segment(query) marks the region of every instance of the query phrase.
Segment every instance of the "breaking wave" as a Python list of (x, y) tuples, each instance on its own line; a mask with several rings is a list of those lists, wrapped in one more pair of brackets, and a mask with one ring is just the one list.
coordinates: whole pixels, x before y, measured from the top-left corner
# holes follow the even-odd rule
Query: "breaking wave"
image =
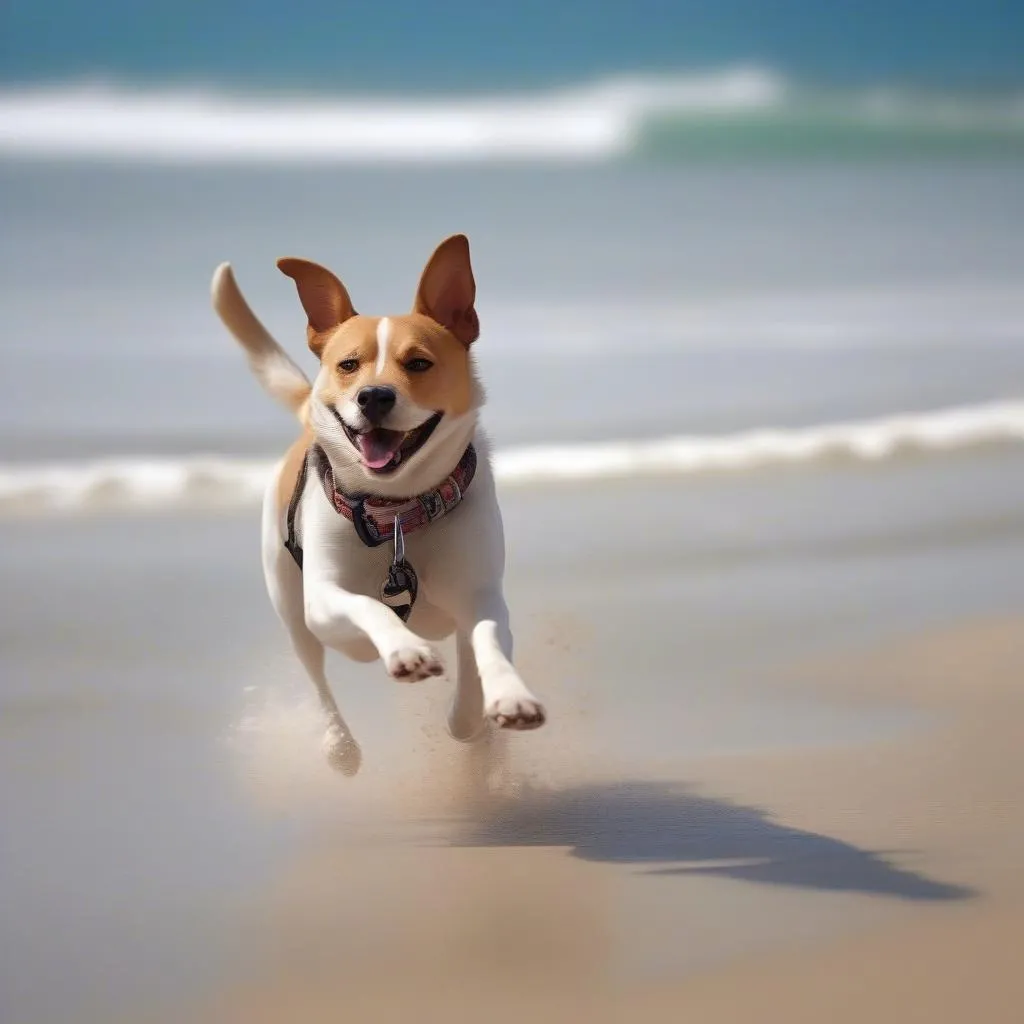
[[(804, 465), (840, 460), (873, 463), (913, 454), (948, 453), (989, 444), (1024, 442), (1024, 402), (1005, 402), (853, 422), (784, 429), (760, 429), (716, 436), (679, 436), (643, 441), (611, 441), (503, 449), (494, 454), (495, 470), (502, 487), (650, 476), (672, 477)], [(248, 507), (259, 503), (275, 464), (274, 460), (204, 457), (162, 459), (109, 459), (85, 463), (8, 465), (0, 468), (0, 514), (32, 513), (81, 514), (92, 510), (163, 511)]]
[(0, 155), (53, 159), (97, 159), (126, 161), (280, 163), (602, 161), (632, 157), (674, 159), (706, 155), (823, 151), (844, 153), (995, 149), (1024, 153), (1024, 96), (957, 97), (878, 90), (830, 93), (799, 87), (771, 69), (740, 67), (699, 74), (658, 77), (617, 77), (567, 90), (445, 98), (403, 98), (257, 95), (182, 88), (160, 90), (104, 85), (16, 88), (0, 92)]

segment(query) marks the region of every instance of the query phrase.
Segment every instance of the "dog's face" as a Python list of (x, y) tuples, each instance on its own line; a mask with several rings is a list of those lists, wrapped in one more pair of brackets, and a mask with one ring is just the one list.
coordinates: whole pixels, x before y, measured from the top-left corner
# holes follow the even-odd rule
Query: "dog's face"
[(308, 344), (322, 362), (309, 405), (309, 423), (347, 489), (367, 491), (386, 496), (408, 496), (436, 486), (453, 468), (473, 434), (481, 398), (469, 348), (480, 332), (475, 307), (475, 286), (466, 238), (459, 234), (439, 245), (423, 272), (411, 314), (373, 318), (357, 314), (343, 285), (329, 270), (304, 260), (284, 259), (277, 261), (282, 272), (294, 279), (308, 319)]

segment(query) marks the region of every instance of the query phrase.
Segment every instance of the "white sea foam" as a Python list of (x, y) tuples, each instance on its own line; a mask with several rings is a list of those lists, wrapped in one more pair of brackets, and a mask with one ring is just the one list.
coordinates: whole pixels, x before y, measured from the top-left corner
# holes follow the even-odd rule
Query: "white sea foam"
[(411, 99), (236, 96), (199, 90), (151, 91), (96, 85), (0, 91), (0, 153), (34, 157), (130, 159), (187, 162), (230, 161), (296, 162), (554, 160), (602, 159), (628, 152), (646, 118), (665, 112), (703, 114), (761, 109), (775, 104), (786, 91), (783, 82), (772, 73), (751, 67), (693, 76), (612, 79), (588, 87), (544, 93), (490, 96), (485, 98)]
[(986, 134), (1019, 145), (1024, 135), (1024, 106), (1019, 96), (973, 97), (921, 96), (881, 90), (824, 94), (796, 86), (771, 69), (743, 66), (687, 75), (618, 77), (563, 90), (446, 97), (398, 97), (243, 94), (199, 88), (151, 88), (93, 83), (37, 87), (12, 87), (0, 92), (0, 155), (55, 159), (91, 158), (134, 161), (294, 163), (552, 161), (604, 161), (634, 152), (653, 124), (664, 135), (680, 137), (694, 129), (706, 145), (708, 125), (719, 125), (741, 133), (753, 114), (759, 146), (770, 136), (784, 149), (792, 138), (794, 124), (809, 130), (826, 125), (826, 136), (867, 134), (875, 147), (888, 136), (904, 141), (923, 131), (929, 146), (940, 136), (969, 146)]
[[(953, 452), (989, 444), (1024, 442), (1024, 402), (1006, 402), (853, 422), (787, 429), (761, 429), (717, 436), (679, 436), (640, 441), (614, 441), (502, 449), (495, 456), (496, 475), (504, 487), (649, 476), (678, 476), (741, 471), (846, 459), (861, 462), (878, 462), (904, 455)], [(100, 509), (127, 511), (178, 511), (186, 509), (251, 507), (259, 502), (275, 463), (271, 460), (198, 457), (173, 459), (111, 459), (98, 462), (0, 466), (0, 514), (32, 513), (79, 514)]]

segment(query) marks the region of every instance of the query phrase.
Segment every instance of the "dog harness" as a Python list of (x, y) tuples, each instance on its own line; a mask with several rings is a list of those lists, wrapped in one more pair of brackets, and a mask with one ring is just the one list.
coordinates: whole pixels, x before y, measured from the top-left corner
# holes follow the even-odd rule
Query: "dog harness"
[(408, 499), (389, 499), (366, 494), (348, 495), (336, 488), (332, 467), (321, 445), (313, 444), (303, 461), (287, 512), (285, 546), (301, 571), (303, 564), (303, 552), (296, 533), (295, 518), (308, 473), (315, 472), (332, 507), (352, 523), (359, 538), (367, 547), (377, 547), (392, 539), (394, 546), (394, 556), (386, 579), (381, 588), (381, 600), (405, 621), (410, 615), (418, 590), (418, 580), (414, 569), (405, 557), (403, 535), (430, 524), (450, 512), (460, 503), (476, 472), (478, 455), (471, 443), (452, 472), (437, 488)]

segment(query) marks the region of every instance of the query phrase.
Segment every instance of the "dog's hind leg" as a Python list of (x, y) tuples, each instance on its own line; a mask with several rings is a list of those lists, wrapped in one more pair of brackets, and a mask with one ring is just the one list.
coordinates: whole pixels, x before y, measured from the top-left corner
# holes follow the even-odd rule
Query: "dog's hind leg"
[(483, 713), (483, 692), (475, 655), (470, 638), (461, 630), (456, 633), (457, 661), (457, 675), (456, 688), (448, 719), (448, 729), (453, 738), (463, 742), (470, 742), (482, 736), (486, 728)]
[(346, 775), (352, 776), (358, 772), (361, 762), (361, 751), (339, 709), (328, 684), (324, 670), (325, 648), (308, 630), (303, 622), (286, 621), (294, 648), (315, 686), (328, 723), (324, 738), (324, 750), (331, 765)]
[(284, 547), (278, 532), (271, 492), (264, 508), (263, 535), (263, 565), (267, 589), (273, 606), (289, 633), (293, 647), (314, 685), (327, 720), (327, 728), (324, 738), (324, 749), (330, 764), (347, 776), (356, 775), (361, 763), (361, 752), (336, 704), (325, 674), (325, 648), (307, 628), (305, 620), (302, 573), (291, 556)]

